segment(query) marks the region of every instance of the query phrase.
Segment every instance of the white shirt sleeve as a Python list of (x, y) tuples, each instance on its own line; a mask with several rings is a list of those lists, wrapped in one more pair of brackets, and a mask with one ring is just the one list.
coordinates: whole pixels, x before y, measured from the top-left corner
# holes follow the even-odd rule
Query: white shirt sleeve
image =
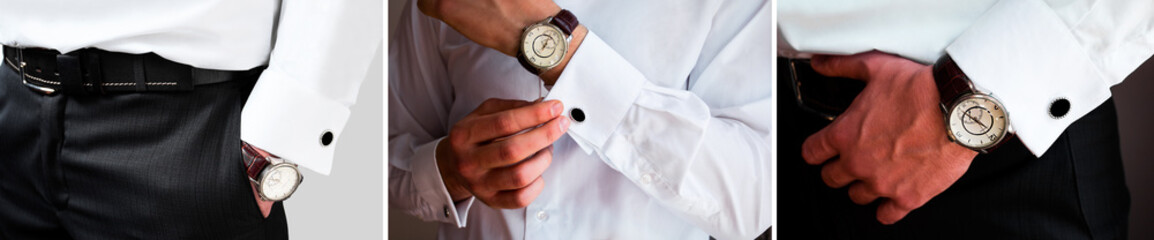
[[(308, 0), (286, 0), (282, 2), (278, 28), (268, 67), (259, 79), (244, 108), (241, 119), (241, 139), (247, 142), (304, 167), (325, 175), (330, 174), (333, 153), (349, 115), (349, 108), (355, 102), (359, 87), (366, 76), (375, 51), (381, 46), (382, 27), (380, 12), (382, 1), (369, 0), (312, 1)], [(324, 144), (325, 133), (330, 133), (331, 142)]]
[[(1013, 129), (1024, 144), (1037, 156), (1042, 155), (1069, 125), (1094, 109), (1111, 96), (1110, 87), (1119, 83), (1154, 53), (1154, 1), (1109, 0), (1083, 1), (1003, 0), (994, 5), (950, 45), (945, 49), (977, 86), (1002, 101), (1009, 113)], [(1051, 104), (1064, 99), (1070, 103), (1068, 113), (1061, 115), (1051, 115)]]
[(389, 53), (389, 93), (388, 97), (389, 121), (388, 141), (389, 149), (389, 196), (390, 206), (426, 221), (449, 223), (461, 228), (466, 226), (467, 213), (475, 198), (456, 203), (452, 200), (442, 179), (435, 158), (435, 147), (448, 132), (449, 107), (453, 100), (452, 87), (449, 82), (446, 67), (439, 51), (440, 36), (436, 34), (443, 25), (439, 21), (421, 14), (411, 0), (402, 11), (396, 31), (403, 34), (397, 34), (390, 40)]
[[(568, 133), (586, 153), (596, 153), (605, 163), (632, 181), (664, 206), (719, 239), (749, 239), (755, 237), (771, 225), (772, 179), (770, 123), (772, 109), (770, 88), (772, 76), (771, 14), (768, 1), (755, 10), (746, 9), (743, 15), (730, 15), (716, 24), (733, 24), (738, 27), (711, 33), (696, 67), (687, 79), (688, 89), (677, 89), (656, 85), (604, 41), (591, 29), (546, 99), (560, 99), (566, 107), (563, 115), (570, 116), (577, 107), (584, 113), (584, 122), (573, 121)], [(654, 47), (647, 43), (621, 47)]]

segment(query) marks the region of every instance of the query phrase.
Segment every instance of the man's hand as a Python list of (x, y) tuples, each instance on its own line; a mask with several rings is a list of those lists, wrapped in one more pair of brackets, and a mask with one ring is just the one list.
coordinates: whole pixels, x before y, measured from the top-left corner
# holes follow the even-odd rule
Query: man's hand
[(823, 75), (852, 78), (865, 81), (867, 86), (844, 113), (836, 118), (831, 124), (808, 138), (803, 145), (802, 156), (810, 164), (825, 164), (822, 169), (823, 180), (829, 187), (840, 188), (849, 185), (849, 197), (857, 204), (867, 204), (884, 197), (876, 216), (882, 224), (893, 224), (947, 189), (965, 173), (977, 153), (952, 142), (947, 137), (931, 67), (898, 57), (878, 52), (870, 52), (849, 56), (815, 56), (812, 60), (813, 68)]
[(453, 200), (458, 201), (474, 196), (491, 207), (513, 209), (526, 207), (537, 197), (544, 187), (544, 182), (541, 176), (550, 164), (552, 156), (552, 143), (561, 137), (568, 129), (571, 120), (560, 115), (563, 109), (561, 102), (555, 100), (537, 103), (513, 100), (489, 99), (454, 125), (446, 138), (439, 143), (436, 150), (437, 163), (443, 180)]
[(550, 0), (418, 0), (418, 7), (424, 14), (441, 20), (471, 40), (483, 46), (495, 49), (509, 56), (515, 56), (523, 29), (532, 24), (560, 12), (561, 8)]

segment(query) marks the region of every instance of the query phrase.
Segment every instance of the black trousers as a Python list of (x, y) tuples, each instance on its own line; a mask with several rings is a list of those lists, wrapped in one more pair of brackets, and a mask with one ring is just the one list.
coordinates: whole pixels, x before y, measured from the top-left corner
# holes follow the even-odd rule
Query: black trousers
[(19, 76), (10, 68), (4, 65), (0, 71), (0, 239), (287, 239), (287, 227), (282, 204), (277, 203), (267, 219), (262, 218), (242, 166), (239, 132), (241, 110), (255, 82), (255, 77), (199, 86), (188, 92), (125, 93), (87, 96), (60, 94), (48, 96), (33, 91), (22, 85)]
[(847, 188), (832, 189), (825, 185), (820, 176), (821, 166), (808, 166), (800, 156), (801, 145), (808, 136), (830, 123), (825, 120), (799, 108), (788, 85), (790, 81), (778, 81), (779, 128), (779, 202), (778, 233), (781, 239), (1126, 239), (1130, 201), (1123, 174), (1116, 114), (1113, 100), (1109, 100), (1070, 126), (1042, 157), (1034, 157), (1017, 138), (988, 154), (979, 155), (965, 174), (951, 187), (895, 224), (887, 226), (876, 221), (877, 202), (863, 206), (854, 204), (847, 195)]

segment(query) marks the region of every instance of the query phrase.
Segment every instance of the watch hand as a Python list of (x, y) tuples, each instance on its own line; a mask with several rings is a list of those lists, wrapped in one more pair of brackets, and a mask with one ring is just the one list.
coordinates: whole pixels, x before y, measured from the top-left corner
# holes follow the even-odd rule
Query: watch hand
[(966, 112), (965, 116), (968, 117), (974, 122), (980, 125), (983, 129), (988, 127), (982, 123), (978, 119), (971, 115), (967, 113)]

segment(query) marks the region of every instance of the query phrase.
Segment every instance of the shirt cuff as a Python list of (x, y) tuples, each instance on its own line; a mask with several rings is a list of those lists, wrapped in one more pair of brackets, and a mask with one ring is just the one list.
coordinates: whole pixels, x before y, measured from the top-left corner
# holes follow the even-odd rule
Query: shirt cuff
[(412, 167), (412, 173), (414, 185), (419, 191), (418, 196), (425, 201), (425, 205), (432, 208), (438, 215), (440, 222), (455, 224), (456, 227), (461, 228), (466, 227), (467, 214), (475, 198), (471, 197), (458, 203), (454, 203), (442, 179), (436, 160), (436, 148), (443, 138), (430, 143), (424, 144), (416, 149), (413, 156)]
[(625, 117), (626, 112), (633, 106), (633, 102), (639, 95), (645, 82), (645, 77), (594, 33), (589, 32), (546, 97), (546, 100), (556, 99), (561, 100), (566, 109), (562, 114), (572, 117), (573, 113), (580, 111), (584, 117), (583, 121), (573, 120), (568, 133), (587, 154), (603, 146)]
[[(1085, 50), (1055, 12), (1040, 0), (1024, 0), (1020, 1), (1000, 1), (949, 46), (945, 49), (980, 90), (991, 94), (1005, 105), (1013, 129), (1018, 137), (1035, 156), (1041, 156), (1069, 125), (1095, 108), (1110, 97), (1109, 85), (1103, 75), (1095, 68)], [(1055, 103), (1069, 101), (1068, 113), (1062, 114), (1061, 107), (1052, 113)]]
[(332, 164), (334, 148), (351, 112), (346, 105), (319, 95), (315, 92), (292, 84), (291, 77), (273, 66), (262, 73), (243, 109), (241, 119), (241, 139), (277, 156), (324, 175), (330, 174)]

